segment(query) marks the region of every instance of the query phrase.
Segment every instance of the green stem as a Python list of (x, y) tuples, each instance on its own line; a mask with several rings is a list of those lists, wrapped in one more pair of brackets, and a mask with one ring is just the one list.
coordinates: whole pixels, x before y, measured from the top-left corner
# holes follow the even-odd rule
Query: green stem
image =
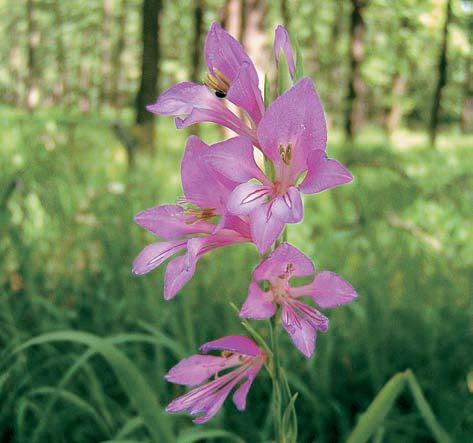
[(272, 403), (272, 410), (274, 430), (275, 439), (276, 443), (284, 443), (284, 431), (282, 428), (282, 398), (280, 372), (279, 347), (277, 329), (277, 314), (275, 314), (269, 322), (270, 335), (271, 341), (272, 355), (271, 365), (273, 394)]

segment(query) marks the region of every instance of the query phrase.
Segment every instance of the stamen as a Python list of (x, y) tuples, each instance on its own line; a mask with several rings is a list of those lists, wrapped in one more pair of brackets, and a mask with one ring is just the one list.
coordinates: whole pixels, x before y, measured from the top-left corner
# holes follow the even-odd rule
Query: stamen
[(279, 145), (279, 153), (283, 162), (287, 165), (291, 164), (292, 154), (292, 145), (293, 144), (289, 143), (285, 146), (282, 144)]
[(204, 80), (204, 84), (215, 93), (216, 96), (220, 98), (225, 98), (230, 87), (230, 81), (225, 75), (215, 68), (213, 68), (213, 74), (207, 73), (206, 77)]

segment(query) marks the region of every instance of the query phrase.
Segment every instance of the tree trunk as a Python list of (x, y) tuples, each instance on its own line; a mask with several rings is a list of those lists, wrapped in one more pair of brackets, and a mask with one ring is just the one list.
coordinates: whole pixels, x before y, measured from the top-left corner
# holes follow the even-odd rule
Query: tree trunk
[(266, 50), (266, 34), (264, 24), (264, 19), (266, 15), (266, 0), (243, 0), (242, 3), (244, 3), (245, 18), (242, 22), (243, 26), (243, 31), (241, 37), (241, 43), (246, 49), (250, 57), (254, 62), (260, 78), (264, 78), (264, 73), (268, 71), (269, 65), (268, 54)]
[(451, 0), (447, 0), (446, 7), (445, 20), (442, 33), (442, 39), (438, 63), (438, 75), (431, 110), (431, 117), (429, 127), (429, 137), (431, 145), (435, 148), (438, 126), (439, 114), (441, 103), (442, 92), (447, 82), (447, 77), (448, 61), (447, 57), (448, 45), (448, 32), (452, 14), (451, 5)]
[(100, 107), (108, 102), (110, 94), (111, 59), (111, 39), (113, 16), (113, 0), (103, 0), (103, 7), (102, 24), (103, 22), (101, 41), (101, 55), (100, 78), (99, 105)]
[[(335, 0), (334, 6), (333, 19), (331, 27), (329, 48), (330, 60), (328, 64), (329, 86), (330, 93), (328, 96), (328, 102), (332, 110), (332, 115), (339, 119), (343, 116), (343, 104), (345, 97), (344, 91), (339, 86), (343, 81), (343, 68), (340, 63), (339, 50), (340, 42), (345, 22), (344, 18), (345, 14), (344, 7), (344, 0)], [(316, 64), (318, 68), (318, 60), (315, 60)]]
[(194, 27), (194, 36), (192, 54), (191, 60), (192, 64), (191, 69), (191, 80), (197, 83), (201, 82), (200, 76), (202, 53), (203, 20), (204, 8), (205, 7), (204, 0), (194, 0), (193, 3)]
[(352, 10), (350, 24), (350, 52), (349, 50), (350, 66), (348, 88), (346, 112), (345, 113), (345, 137), (351, 142), (353, 142), (357, 130), (361, 124), (363, 117), (362, 101), (364, 90), (364, 84), (361, 75), (361, 66), (364, 56), (364, 38), (366, 27), (363, 15), (364, 9), (368, 3), (367, 0), (351, 0)]
[(55, 0), (54, 5), (54, 15), (56, 38), (56, 59), (58, 80), (54, 89), (54, 98), (56, 103), (63, 102), (67, 103), (67, 85), (66, 62), (63, 33), (63, 17), (61, 9), (61, 3), (59, 0)]
[(407, 85), (407, 65), (409, 61), (408, 59), (406, 41), (404, 33), (410, 29), (410, 22), (405, 18), (401, 18), (400, 24), (397, 28), (397, 37), (395, 71), (392, 78), (391, 103), (386, 118), (386, 130), (389, 136), (400, 126), (403, 114), (402, 101)]
[(291, 20), (290, 13), (288, 5), (288, 0), (281, 0), (280, 9), (281, 7), (281, 16), (283, 21), (283, 25), (289, 30), (290, 28)]
[(402, 99), (404, 95), (406, 87), (406, 79), (403, 73), (399, 71), (394, 74), (392, 84), (392, 88), (391, 105), (388, 114), (386, 118), (386, 130), (390, 136), (399, 126), (401, 122), (403, 113), (402, 106)]
[(35, 17), (35, 9), (34, 0), (27, 0), (26, 3), (27, 25), (27, 66), (28, 70), (26, 90), (27, 94), (26, 99), (26, 103), (27, 109), (31, 112), (37, 107), (40, 97), (40, 93), (38, 83), (39, 72), (36, 57), (36, 53), (40, 40), (40, 34), (37, 28)]
[(136, 99), (136, 112), (137, 134), (139, 145), (150, 153), (153, 152), (155, 132), (154, 129), (154, 116), (146, 110), (146, 106), (154, 102), (157, 96), (158, 67), (160, 54), (159, 49), (159, 16), (162, 9), (162, 0), (143, 0), (142, 17), (142, 39), (143, 49), (142, 56), (141, 79), (139, 90)]
[(467, 25), (467, 33), (469, 36), (469, 53), (467, 53), (465, 63), (464, 94), (463, 106), (461, 120), (461, 131), (466, 134), (473, 131), (473, 77), (472, 73), (473, 65), (473, 17), (469, 17)]
[(244, 4), (245, 0), (227, 0), (224, 6), (221, 23), (223, 28), (225, 29), (238, 40), (241, 40), (243, 28), (242, 23), (242, 9), (244, 8)]
[(117, 19), (118, 35), (116, 44), (112, 56), (111, 88), (110, 92), (111, 98), (111, 102), (114, 107), (119, 108), (121, 104), (120, 101), (120, 87), (122, 80), (122, 55), (125, 47), (126, 29), (126, 20), (128, 5), (128, 0), (121, 0), (120, 10)]

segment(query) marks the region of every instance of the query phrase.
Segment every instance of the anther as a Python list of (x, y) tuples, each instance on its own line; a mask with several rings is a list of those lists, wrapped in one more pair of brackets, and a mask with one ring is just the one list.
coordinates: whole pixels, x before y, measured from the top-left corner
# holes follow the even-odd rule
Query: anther
[(279, 146), (279, 153), (282, 160), (286, 165), (289, 165), (291, 161), (292, 157), (292, 147), (291, 143), (289, 143), (285, 146), (281, 144)]

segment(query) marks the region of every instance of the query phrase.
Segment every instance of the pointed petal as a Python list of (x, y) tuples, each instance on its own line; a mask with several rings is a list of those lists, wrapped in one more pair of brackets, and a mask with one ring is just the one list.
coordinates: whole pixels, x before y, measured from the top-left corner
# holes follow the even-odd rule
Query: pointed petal
[(186, 255), (177, 257), (168, 264), (164, 278), (164, 296), (165, 300), (171, 300), (187, 283), (194, 276), (197, 259), (190, 256), (188, 252)]
[(221, 27), (218, 23), (214, 22), (211, 26), (206, 38), (204, 50), (205, 60), (210, 72), (218, 71), (228, 78), (232, 83), (238, 74), (241, 66), (245, 63), (250, 64), (250, 74), (252, 81), (258, 85), (258, 77), (252, 61), (248, 56), (239, 42)]
[(327, 139), (327, 128), (323, 109), (319, 98), (310, 79), (304, 78), (293, 87), (274, 101), (264, 115), (258, 127), (257, 134), (263, 152), (274, 162), (277, 169), (283, 169), (285, 165), (282, 161), (279, 151), (281, 145), (286, 146), (291, 143), (291, 171), (294, 176), (307, 169), (307, 156), (312, 149), (320, 149), (325, 150)]
[(314, 150), (309, 154), (308, 161), (308, 171), (306, 176), (299, 188), (304, 193), (309, 194), (318, 193), (328, 189), (332, 188), (351, 182), (353, 177), (346, 167), (337, 161), (336, 160), (328, 159), (324, 151), (320, 150)]
[(204, 355), (195, 355), (182, 360), (165, 375), (165, 379), (169, 382), (189, 386), (194, 386), (202, 383), (209, 378), (223, 370), (239, 364), (238, 358), (226, 358), (218, 356)]
[(281, 275), (288, 273), (290, 276), (301, 277), (313, 275), (315, 272), (315, 268), (312, 261), (298, 249), (288, 243), (284, 242), (276, 248), (272, 254), (257, 266), (253, 274), (253, 279), (260, 281), (267, 280), (272, 281)]
[(173, 241), (153, 243), (145, 247), (137, 257), (133, 264), (132, 272), (137, 275), (142, 275), (147, 273), (161, 265), (164, 261), (181, 250), (186, 248), (187, 241), (179, 240), (175, 240)]
[(203, 209), (214, 209), (218, 214), (222, 214), (226, 212), (226, 201), (233, 189), (235, 185), (231, 186), (228, 182), (224, 184), (219, 179), (216, 173), (207, 163), (203, 157), (212, 149), (196, 136), (190, 136), (187, 142), (185, 152), (182, 160), (181, 167), (182, 187), (187, 200)]
[(230, 195), (227, 202), (227, 208), (230, 213), (236, 215), (249, 215), (254, 209), (263, 206), (268, 198), (270, 190), (266, 186), (250, 183), (243, 183), (236, 187)]
[(250, 225), (253, 242), (254, 242), (259, 252), (264, 253), (267, 251), (280, 235), (285, 225), (284, 222), (282, 222), (276, 217), (272, 215), (271, 211), (270, 204), (266, 203), (267, 204), (260, 205), (253, 210), (250, 215)]
[(296, 300), (292, 300), (292, 306), (296, 308), (299, 315), (303, 317), (315, 330), (319, 330), (323, 332), (327, 331), (329, 327), (329, 322), (328, 318), (319, 312), (319, 311), (304, 303)]
[(357, 298), (357, 294), (354, 288), (349, 283), (333, 272), (324, 271), (318, 274), (310, 285), (310, 292), (305, 294), (311, 296), (318, 305), (323, 308), (332, 308), (352, 302), (353, 300)]
[(262, 95), (257, 82), (254, 81), (254, 67), (245, 61), (240, 68), (237, 75), (232, 82), (227, 94), (226, 98), (236, 105), (245, 110), (254, 122), (255, 124), (259, 123), (264, 112), (264, 105)]
[(242, 336), (227, 336), (204, 344), (200, 347), (200, 351), (206, 353), (213, 350), (217, 350), (234, 352), (239, 354), (251, 356), (257, 356), (261, 354), (261, 351), (254, 341), (246, 337)]
[(249, 288), (248, 295), (240, 311), (240, 316), (244, 318), (250, 318), (256, 320), (263, 320), (271, 317), (276, 313), (276, 308), (273, 302), (271, 295), (265, 292), (259, 287), (257, 283), (251, 282)]
[[(238, 381), (238, 379), (236, 379), (220, 390), (216, 392), (213, 398), (209, 398), (205, 403), (204, 407), (200, 406), (199, 409), (205, 413), (192, 421), (196, 424), (201, 424), (205, 423), (218, 413), (230, 392)], [(193, 411), (192, 416), (197, 414)]]
[(247, 395), (251, 387), (254, 380), (261, 368), (263, 364), (262, 363), (257, 365), (250, 370), (247, 375), (248, 377), (246, 381), (238, 387), (238, 388), (234, 393), (233, 398), (232, 398), (235, 405), (239, 411), (245, 410), (246, 406), (246, 401)]
[(246, 137), (236, 137), (213, 145), (206, 152), (203, 158), (205, 162), (211, 166), (211, 168), (234, 182), (243, 183), (255, 178), (263, 182), (267, 180), (261, 170), (257, 165), (254, 156), (251, 140)]
[(296, 347), (308, 358), (313, 355), (315, 348), (316, 331), (306, 320), (298, 316), (290, 306), (284, 303), (282, 306), (281, 320), (283, 328), (287, 331)]
[(208, 233), (212, 232), (213, 226), (207, 222), (197, 221), (194, 216), (187, 214), (181, 206), (175, 205), (161, 205), (159, 206), (147, 209), (137, 214), (134, 219), (136, 223), (154, 234), (167, 240), (174, 239), (186, 235), (196, 233)]
[(303, 206), (301, 196), (299, 190), (292, 185), (285, 194), (274, 199), (271, 210), (274, 216), (285, 223), (297, 223), (301, 221), (303, 217)]
[(288, 65), (291, 77), (293, 80), (295, 73), (296, 69), (294, 59), (293, 51), (289, 35), (286, 29), (282, 26), (278, 25), (275, 31), (274, 46), (274, 56), (276, 60), (276, 63), (278, 66), (281, 54), (281, 51), (283, 51), (285, 57)]
[(225, 107), (222, 101), (210, 92), (206, 86), (188, 82), (183, 82), (173, 86), (159, 96), (156, 103), (151, 105), (147, 106), (147, 110), (155, 114), (172, 116), (176, 116), (176, 126), (180, 129), (199, 122), (211, 122), (222, 125), (239, 133), (247, 133), (249, 129), (238, 117)]

